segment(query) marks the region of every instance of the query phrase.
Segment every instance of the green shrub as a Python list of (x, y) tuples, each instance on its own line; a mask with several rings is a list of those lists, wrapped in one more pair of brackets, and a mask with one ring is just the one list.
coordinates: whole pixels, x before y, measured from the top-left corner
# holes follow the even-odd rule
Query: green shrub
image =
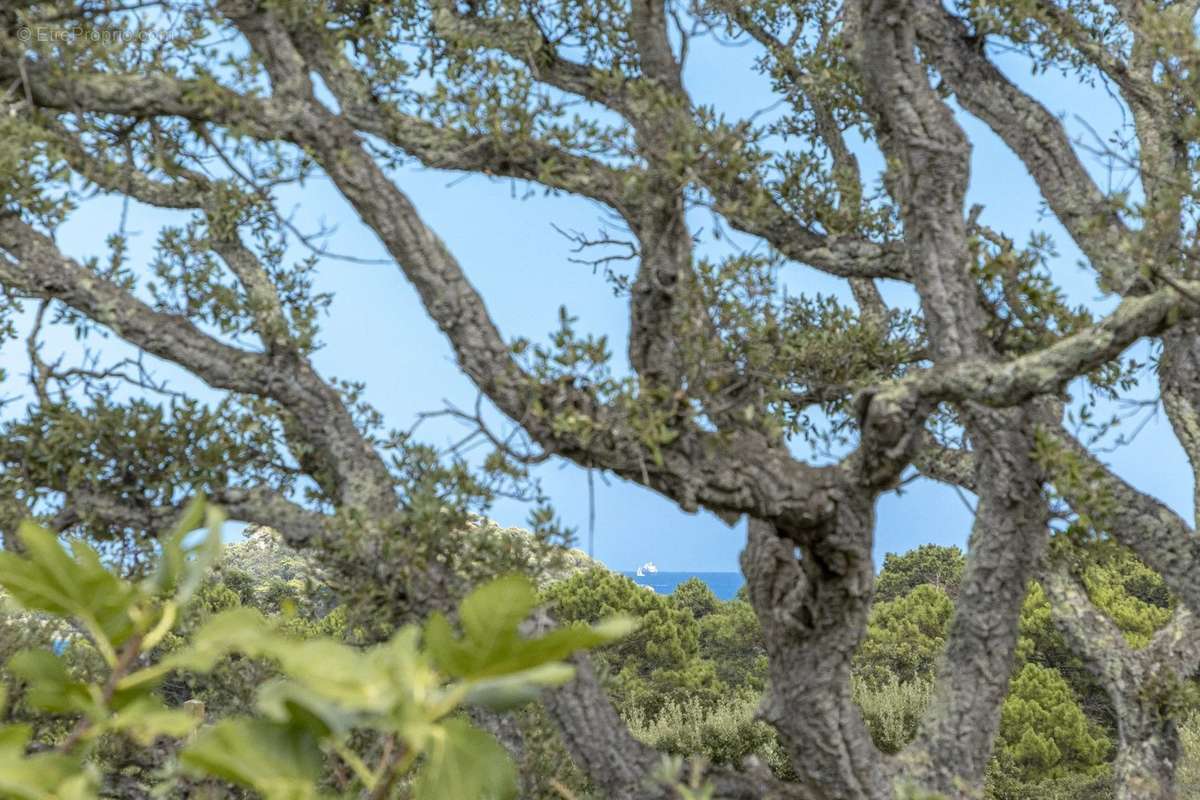
[(628, 721), (634, 736), (662, 752), (684, 756), (701, 756), (713, 764), (739, 765), (748, 757), (755, 756), (782, 777), (791, 777), (791, 767), (771, 725), (755, 718), (759, 697), (750, 693), (721, 700), (714, 707), (706, 707), (694, 700), (668, 703), (656, 718), (649, 720), (637, 712)]
[(881, 682), (870, 682), (855, 676), (852, 680), (852, 697), (860, 709), (875, 744), (885, 753), (897, 753), (915, 737), (932, 694), (932, 680), (926, 679), (902, 682), (894, 678)]
[(706, 615), (700, 620), (699, 637), (699, 651), (701, 656), (713, 664), (719, 679), (734, 690), (745, 690), (761, 693), (766, 685), (768, 662), (760, 624), (750, 604), (737, 599), (720, 603), (715, 611)]
[(627, 638), (599, 651), (595, 655), (617, 707), (625, 715), (639, 713), (649, 719), (655, 718), (667, 704), (695, 700), (710, 708), (731, 690), (718, 677), (715, 665), (700, 655), (700, 625), (690, 609), (678, 606), (669, 596), (659, 595), (625, 577), (603, 569), (591, 569), (546, 587), (543, 594), (558, 620), (565, 623), (593, 623), (609, 615), (625, 614), (639, 621), (639, 629)]
[(718, 610), (721, 603), (706, 583), (697, 577), (692, 577), (677, 585), (670, 596), (670, 602), (677, 607), (690, 611), (696, 619), (700, 620)]
[(1113, 620), (1133, 648), (1145, 647), (1155, 633), (1167, 623), (1171, 615), (1169, 598), (1161, 577), (1135, 558), (1131, 553), (1122, 549), (1098, 559), (1098, 563), (1089, 565), (1082, 575), (1091, 600)]
[(1193, 712), (1179, 727), (1182, 751), (1176, 774), (1176, 787), (1178, 796), (1182, 798), (1200, 797), (1200, 712)]
[[(1059, 670), (1027, 662), (1014, 677), (1001, 712), (1000, 727), (986, 779), (986, 795), (989, 800), (1105, 800), (1114, 796), (1111, 767), (1106, 761), (1113, 747), (1104, 729), (1085, 715), (1077, 695)], [(1045, 601), (1038, 589), (1030, 594), (1038, 605)]]
[[(986, 800), (1111, 800), (1114, 796), (1114, 787), (1110, 770), (1107, 765), (1090, 774), (1072, 774), (1061, 777), (1032, 782), (1005, 771), (994, 761), (988, 771), (985, 793)], [(1180, 798), (1192, 797), (1182, 792), (1176, 795)]]
[(510, 716), (519, 734), (521, 744), (517, 766), (521, 784), (521, 800), (564, 800), (563, 787), (569, 792), (572, 800), (605, 800), (592, 790), (588, 778), (575, 763), (566, 749), (556, 726), (541, 704), (533, 703), (513, 711)]
[[(94, 549), (77, 540), (68, 551), (54, 533), (27, 522), (18, 529), (22, 552), (0, 552), (0, 584), (25, 611), (60, 620), (81, 633), (103, 660), (97, 670), (79, 670), (69, 657), (73, 647), (22, 650), (7, 661), (8, 674), (21, 682), (29, 708), (70, 721), (69, 729), (45, 732), (24, 724), (0, 726), (0, 795), (91, 800), (100, 796), (102, 780), (134, 781), (121, 794), (158, 795), (195, 796), (192, 790), (210, 782), (249, 790), (267, 800), (315, 800), (335, 789), (342, 796), (388, 796), (402, 784), (416, 800), (503, 800), (517, 797), (518, 773), (495, 738), (467, 721), (473, 709), (509, 710), (528, 704), (543, 687), (560, 685), (573, 677), (573, 667), (563, 661), (575, 651), (609, 642), (631, 629), (630, 619), (561, 627), (532, 640), (517, 630), (538, 603), (535, 586), (522, 575), (494, 580), (468, 594), (457, 608), (457, 626), (436, 612), (422, 626), (406, 625), (385, 641), (359, 648), (317, 633), (333, 614), (315, 624), (293, 613), (271, 619), (258, 610), (242, 606), (237, 592), (206, 580), (219, 552), (223, 515), (201, 502), (191, 504), (174, 530), (162, 538), (158, 569), (141, 581), (128, 580), (106, 565)], [(162, 687), (165, 678), (182, 673), (211, 674), (222, 663), (272, 663), (275, 676), (255, 686), (252, 701), (208, 725), (205, 707), (181, 708)], [(143, 755), (140, 775), (123, 768)], [(190, 535), (203, 524), (205, 536)]]
[(957, 596), (965, 565), (965, 556), (958, 547), (925, 544), (903, 554), (887, 553), (875, 587), (875, 597), (877, 602), (891, 601), (903, 596), (922, 585), (931, 585), (939, 588), (952, 598)]

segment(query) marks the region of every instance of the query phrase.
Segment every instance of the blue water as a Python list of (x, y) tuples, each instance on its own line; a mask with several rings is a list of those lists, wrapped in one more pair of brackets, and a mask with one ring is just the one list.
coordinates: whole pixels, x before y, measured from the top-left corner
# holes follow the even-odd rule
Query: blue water
[(630, 570), (622, 573), (640, 585), (651, 587), (659, 594), (668, 594), (673, 592), (676, 586), (690, 578), (695, 577), (704, 581), (718, 598), (724, 600), (733, 599), (745, 580), (739, 572), (660, 572), (639, 577)]

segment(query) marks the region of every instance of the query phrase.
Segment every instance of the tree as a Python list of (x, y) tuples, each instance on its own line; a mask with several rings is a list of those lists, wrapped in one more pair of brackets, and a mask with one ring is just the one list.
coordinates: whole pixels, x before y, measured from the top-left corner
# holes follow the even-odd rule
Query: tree
[(965, 559), (959, 548), (925, 544), (903, 554), (887, 553), (881, 570), (876, 581), (876, 602), (893, 600), (922, 585), (931, 585), (939, 588), (952, 598), (956, 597), (961, 582)]
[(732, 688), (720, 684), (714, 662), (700, 657), (701, 627), (687, 607), (636, 584), (630, 578), (605, 570), (598, 569), (579, 573), (548, 588), (545, 596), (556, 619), (562, 622), (595, 622), (615, 614), (625, 614), (637, 620), (640, 626), (634, 634), (597, 655), (597, 660), (610, 674), (609, 686), (618, 709), (627, 717), (636, 714), (653, 720), (665, 706), (693, 701), (706, 708), (715, 705)]
[(760, 691), (764, 688), (767, 670), (767, 661), (763, 644), (761, 628), (750, 605), (743, 600), (735, 599), (720, 603), (716, 611), (704, 617), (700, 622), (700, 653), (713, 663), (719, 678), (727, 685), (740, 688), (747, 687)]
[[(1110, 743), (1104, 733), (1086, 718), (1065, 681), (1053, 670), (1028, 662), (1014, 678), (1002, 710), (995, 769), (999, 783), (1016, 779), (1025, 785), (1080, 776), (1086, 778), (1102, 772)], [(1044, 787), (1041, 795), (1049, 794)]]
[[(1103, 683), (1121, 720), (1114, 774), (1121, 796), (1170, 797), (1177, 741), (1171, 689), (1196, 660), (1200, 546), (1191, 524), (1105, 466), (1088, 431), (1099, 398), (1125, 399), (1139, 381), (1151, 380), (1193, 469), (1200, 466), (1200, 284), (1196, 272), (1196, 4), (895, 0), (795, 3), (487, 0), (365, 4), (340, 0), (165, 0), (153, 5), (62, 1), (5, 5), (0, 73), (5, 82), (0, 274), (9, 333), (26, 337), (32, 395), (0, 436), (3, 525), (32, 512), (57, 530), (135, 544), (172, 517), (187, 493), (203, 489), (239, 520), (275, 526), (294, 544), (310, 547), (357, 608), (383, 626), (452, 605), (480, 573), (456, 555), (461, 532), (498, 492), (536, 495), (528, 466), (556, 457), (631, 480), (694, 510), (750, 521), (742, 564), (770, 666), (763, 717), (774, 726), (798, 778), (789, 784), (753, 770), (712, 769), (707, 776), (720, 797), (884, 798), (899, 781), (949, 795), (981, 786), (999, 725), (1029, 579), (1039, 577), (1066, 636)], [(402, 433), (388, 434), (351, 385), (325, 379), (310, 362), (325, 299), (310, 278), (328, 254), (280, 208), (280, 188), (319, 175), (330, 181), (403, 272), (482, 396), (479, 412), (450, 409), (496, 448), (479, 473)], [(574, 238), (583, 258), (605, 267), (630, 308), (627, 362), (614, 363), (606, 340), (577, 332), (568, 313), (547, 344), (505, 339), (457, 258), (423, 219), (389, 168), (405, 160), (585, 197), (612, 214), (614, 230)], [(915, 470), (976, 495), (970, 544), (930, 708), (916, 739), (894, 760), (874, 747), (851, 693), (851, 666), (872, 612), (874, 504)], [(1111, 305), (1103, 315), (1070, 305), (1055, 281), (1052, 243), (1042, 234), (1022, 248), (965, 203), (971, 146), (949, 97), (1015, 152)], [(568, 749), (607, 798), (643, 797), (660, 755), (630, 737), (585, 664), (572, 683), (544, 699)], [(1046, 544), (1075, 535), (1116, 538), (1159, 575), (1180, 602), (1146, 647), (1134, 651), (1089, 597), (1066, 548)], [(1100, 165), (1131, 171), (1132, 191), (1096, 182), (1060, 119), (992, 62), (992, 46), (1015, 51), (1033, 66), (1112, 86), (1130, 121)], [(749, 42), (782, 104), (772, 117), (737, 119), (695, 101), (683, 76), (688, 43), (700, 35)], [(57, 226), (94, 189), (175, 213), (150, 264), (130, 264), (121, 234), (92, 259), (71, 259), (54, 240)], [(79, 365), (42, 352), (47, 328), (118, 336), (130, 349), (98, 347)], [(781, 271), (810, 268), (847, 281), (853, 302), (781, 290)], [(220, 395), (215, 401), (154, 380), (142, 356), (170, 362)], [(758, 246), (709, 252), (697, 243), (699, 212)], [(915, 289), (916, 307), (887, 306), (877, 284), (886, 279)], [(860, 133), (887, 166), (878, 184), (850, 145)], [(1155, 348), (1153, 374), (1125, 355), (1142, 338)], [(292, 263), (288, 243), (310, 247), (313, 257)], [(488, 408), (507, 418), (511, 431), (489, 424)], [(73, 29), (122, 35), (41, 35)]]
[(690, 611), (696, 619), (700, 620), (717, 610), (719, 602), (710, 588), (700, 578), (692, 577), (676, 586), (671, 595), (671, 599), (674, 604)]
[(856, 671), (870, 681), (881, 682), (894, 679), (904, 682), (929, 678), (934, 671), (935, 663), (943, 649), (954, 606), (944, 591), (927, 583), (896, 599), (876, 604), (872, 610), (865, 639), (856, 656)]

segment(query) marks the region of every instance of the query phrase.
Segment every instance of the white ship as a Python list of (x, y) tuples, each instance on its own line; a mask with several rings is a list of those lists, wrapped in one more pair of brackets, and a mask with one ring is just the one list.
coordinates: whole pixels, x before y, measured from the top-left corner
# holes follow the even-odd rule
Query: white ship
[(650, 574), (654, 574), (658, 572), (657, 566), (652, 562), (649, 561), (637, 568), (635, 575), (638, 577), (644, 577)]

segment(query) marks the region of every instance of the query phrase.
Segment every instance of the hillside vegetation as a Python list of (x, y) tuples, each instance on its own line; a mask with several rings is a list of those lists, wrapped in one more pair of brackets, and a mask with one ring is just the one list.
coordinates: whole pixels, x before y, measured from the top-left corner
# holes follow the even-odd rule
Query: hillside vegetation
[[(563, 624), (601, 624), (618, 616), (636, 621), (636, 629), (592, 655), (601, 683), (636, 737), (662, 752), (718, 765), (768, 769), (784, 780), (796, 777), (773, 728), (757, 714), (769, 679), (761, 627), (744, 597), (721, 602), (700, 579), (689, 579), (668, 596), (657, 594), (577, 552), (547, 549), (528, 533), (481, 522), (466, 533), (482, 550), (506, 549), (541, 586), (537, 602)], [(1112, 796), (1113, 712), (1106, 696), (1051, 623), (1046, 595), (1032, 583), (1022, 612), (1019, 650), (986, 783), (988, 800), (1097, 800)], [(913, 739), (932, 695), (932, 680), (949, 625), (964, 562), (957, 548), (926, 546), (886, 558), (866, 638), (854, 658), (853, 696), (879, 749), (895, 754)], [(213, 623), (250, 610), (263, 615), (269, 629), (295, 643), (337, 641), (360, 653), (372, 645), (370, 626), (356, 626), (353, 613), (323, 581), (321, 570), (267, 527), (256, 527), (214, 556), (212, 571), (198, 577), (181, 615), (142, 658), (146, 666), (194, 662), (197, 643), (211, 640)], [(5, 714), (9, 724), (27, 725), (36, 748), (61, 749), (91, 712), (62, 699), (48, 702), (45, 678), (33, 671), (30, 652), (58, 653), (64, 668), (61, 685), (86, 686), (109, 670), (91, 635), (57, 614), (19, 609), (10, 597), (0, 618), (0, 648), (9, 700)], [(284, 796), (219, 770), (196, 783), (196, 769), (179, 771), (190, 727), (185, 719), (148, 734), (132, 725), (99, 732), (84, 759), (104, 777), (95, 790), (110, 797), (150, 797), (157, 787), (177, 794), (203, 788), (207, 797), (237, 796), (241, 784), (273, 798)], [(156, 685), (160, 714), (186, 709), (208, 725), (223, 724), (262, 704), (261, 689), (287, 674), (288, 653), (263, 646), (239, 654), (236, 628), (200, 672), (183, 668), (164, 671)], [(1083, 572), (1090, 597), (1115, 620), (1132, 648), (1143, 646), (1168, 619), (1173, 602), (1158, 576), (1118, 548), (1096, 548)], [(522, 744), (513, 785), (527, 798), (602, 798), (567, 757), (539, 706), (502, 703)], [(1164, 687), (1164, 701), (1185, 705), (1178, 779), (1181, 792), (1200, 787), (1200, 686)], [(346, 784), (347, 755), (320, 755), (309, 767), (316, 783)], [(336, 662), (311, 665), (316, 680), (340, 681)], [(364, 730), (358, 743), (379, 755), (379, 738)], [(0, 574), (11, 579), (11, 562)]]

